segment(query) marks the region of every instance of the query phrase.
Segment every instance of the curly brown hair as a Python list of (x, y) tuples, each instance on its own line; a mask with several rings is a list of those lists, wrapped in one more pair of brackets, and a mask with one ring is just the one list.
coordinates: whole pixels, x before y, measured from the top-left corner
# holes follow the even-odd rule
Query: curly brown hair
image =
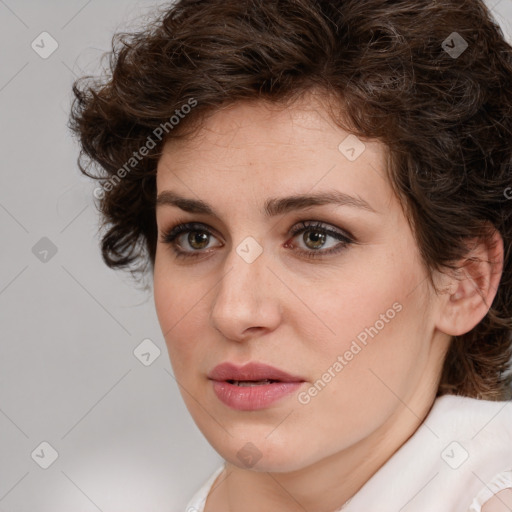
[[(147, 275), (148, 264), (154, 269), (157, 235), (155, 215), (156, 167), (164, 143), (175, 137), (193, 137), (207, 115), (238, 101), (265, 100), (286, 106), (308, 91), (316, 90), (333, 99), (329, 113), (340, 127), (362, 138), (381, 140), (388, 148), (388, 176), (410, 224), (432, 283), (432, 272), (453, 269), (468, 255), (467, 240), (491, 236), (488, 226), (500, 231), (504, 244), (503, 272), (497, 294), (485, 318), (467, 334), (453, 337), (440, 378), (438, 395), (455, 394), (492, 400), (511, 399), (512, 313), (511, 203), (506, 192), (512, 180), (512, 48), (482, 0), (181, 0), (167, 6), (139, 31), (114, 34), (108, 69), (102, 77), (83, 76), (73, 84), (74, 100), (68, 125), (81, 143), (79, 166), (82, 173), (103, 183), (95, 192), (104, 227), (108, 227), (101, 240), (103, 261), (111, 268), (127, 268), (134, 274)], [(99, 175), (87, 172), (93, 166), (100, 170)]]

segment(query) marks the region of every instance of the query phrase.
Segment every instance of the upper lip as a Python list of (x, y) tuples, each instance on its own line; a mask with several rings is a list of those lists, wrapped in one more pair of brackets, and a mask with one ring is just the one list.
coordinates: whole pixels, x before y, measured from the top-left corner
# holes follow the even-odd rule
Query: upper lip
[(284, 382), (302, 382), (305, 380), (300, 377), (292, 375), (284, 371), (266, 364), (254, 362), (250, 362), (242, 366), (238, 366), (228, 361), (218, 365), (208, 374), (208, 378), (212, 380), (221, 381), (235, 380), (236, 381), (255, 381), (268, 379)]

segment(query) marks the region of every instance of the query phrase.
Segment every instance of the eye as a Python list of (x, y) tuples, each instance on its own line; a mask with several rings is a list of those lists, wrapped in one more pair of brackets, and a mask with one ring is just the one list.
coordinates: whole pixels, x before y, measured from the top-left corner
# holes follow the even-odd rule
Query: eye
[[(298, 248), (295, 252), (307, 258), (319, 258), (339, 252), (355, 242), (351, 237), (336, 229), (332, 229), (321, 222), (311, 221), (303, 221), (291, 229), (289, 233), (294, 239), (302, 234)], [(210, 238), (213, 234), (208, 227), (200, 223), (182, 223), (163, 233), (160, 241), (171, 246), (177, 258), (193, 258), (205, 255), (210, 252), (209, 247)], [(325, 249), (324, 247), (329, 238), (339, 241), (338, 243)], [(296, 246), (288, 241), (284, 244), (286, 248), (292, 248)]]
[[(331, 229), (321, 222), (309, 221), (303, 221), (292, 229), (290, 233), (295, 237), (302, 235), (299, 239), (307, 249), (299, 249), (297, 252), (308, 258), (318, 258), (337, 253), (344, 249), (350, 244), (355, 243), (353, 239), (340, 231)], [(329, 238), (335, 239), (339, 242), (325, 250), (324, 246)], [(286, 246), (290, 246), (289, 242), (287, 242)]]
[[(162, 243), (171, 245), (176, 257), (181, 258), (191, 258), (200, 256), (205, 254), (204, 248), (207, 248), (209, 237), (213, 235), (208, 228), (202, 224), (198, 223), (184, 223), (176, 226), (167, 232), (163, 233), (161, 241)], [(185, 238), (185, 249), (187, 243), (192, 249), (192, 251), (187, 250), (183, 250), (184, 247), (183, 238)], [(186, 233), (189, 236), (185, 237)]]

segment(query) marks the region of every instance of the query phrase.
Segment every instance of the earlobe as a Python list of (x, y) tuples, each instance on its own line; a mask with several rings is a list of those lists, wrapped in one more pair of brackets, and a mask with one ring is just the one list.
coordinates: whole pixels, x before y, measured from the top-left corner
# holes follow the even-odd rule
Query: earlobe
[(496, 229), (488, 237), (473, 241), (474, 245), (466, 257), (460, 263), (458, 271), (455, 275), (445, 276), (448, 281), (447, 292), (438, 296), (439, 301), (438, 320), (435, 326), (441, 331), (452, 336), (460, 336), (470, 331), (484, 318), (491, 306), (496, 294), (502, 276), (504, 251), (502, 237)]

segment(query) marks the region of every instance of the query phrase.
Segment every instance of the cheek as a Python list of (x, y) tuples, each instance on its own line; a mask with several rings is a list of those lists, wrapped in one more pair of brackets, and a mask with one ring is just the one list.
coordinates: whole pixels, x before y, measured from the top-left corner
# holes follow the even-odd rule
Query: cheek
[(191, 356), (194, 352), (194, 345), (199, 338), (194, 333), (195, 325), (194, 320), (197, 316), (198, 300), (193, 300), (194, 294), (178, 279), (173, 275), (172, 280), (162, 268), (155, 263), (154, 284), (154, 295), (155, 307), (160, 327), (166, 343), (170, 359), (174, 370), (181, 374), (181, 368), (189, 367)]
[(326, 328), (321, 330), (326, 333), (319, 348), (328, 350), (334, 350), (338, 353), (348, 350), (354, 340), (359, 341), (362, 346), (384, 333), (390, 331), (390, 325), (399, 322), (401, 314), (398, 310), (403, 309), (403, 301), (406, 294), (403, 283), (408, 280), (404, 274), (395, 276), (393, 268), (382, 269), (382, 264), (378, 267), (369, 265), (362, 269), (336, 279), (329, 280), (329, 286), (325, 287), (309, 301), (314, 305), (320, 319)]
[[(335, 341), (324, 339), (323, 345), (315, 344), (315, 351), (310, 354), (312, 363), (315, 367), (313, 374), (314, 379), (299, 399), (299, 404), (306, 404), (299, 410), (307, 420), (310, 432), (323, 432), (329, 438), (339, 438), (341, 448), (356, 442), (378, 428), (400, 404), (398, 397), (405, 397), (414, 386), (428, 355), (421, 347), (428, 345), (419, 338), (420, 326), (414, 323), (420, 311), (415, 305), (408, 302), (398, 292), (379, 296), (371, 303), (360, 304), (361, 308), (347, 308), (334, 326), (338, 334)], [(318, 440), (318, 450), (326, 449), (322, 441)], [(379, 317), (381, 313), (385, 316), (387, 322)]]
[(167, 338), (167, 334), (176, 322), (179, 315), (180, 304), (178, 300), (178, 288), (175, 281), (168, 278), (162, 270), (157, 260), (155, 264), (154, 279), (154, 299), (156, 312), (164, 337)]
[(395, 254), (384, 255), (384, 251), (374, 257), (375, 261), (359, 261), (352, 272), (345, 275), (335, 285), (331, 284), (316, 295), (312, 302), (318, 306), (319, 318), (330, 328), (321, 330), (326, 334), (316, 339), (314, 359), (318, 364), (314, 368), (317, 376), (329, 371), (338, 375), (345, 374), (344, 379), (336, 379), (340, 386), (350, 386), (354, 381), (360, 386), (373, 388), (378, 376), (382, 376), (390, 384), (402, 385), (401, 379), (407, 379), (416, 356), (420, 357), (426, 330), (424, 302), (421, 295), (422, 287), (418, 285), (424, 277), (419, 267)]
[(162, 332), (166, 338), (177, 330), (181, 329), (181, 323), (188, 321), (187, 314), (193, 313), (194, 306), (200, 299), (199, 291), (196, 295), (191, 281), (184, 278), (186, 271), (182, 271), (177, 267), (168, 262), (169, 256), (165, 254), (166, 248), (160, 247), (157, 251), (155, 262), (153, 281), (155, 307), (162, 330)]

